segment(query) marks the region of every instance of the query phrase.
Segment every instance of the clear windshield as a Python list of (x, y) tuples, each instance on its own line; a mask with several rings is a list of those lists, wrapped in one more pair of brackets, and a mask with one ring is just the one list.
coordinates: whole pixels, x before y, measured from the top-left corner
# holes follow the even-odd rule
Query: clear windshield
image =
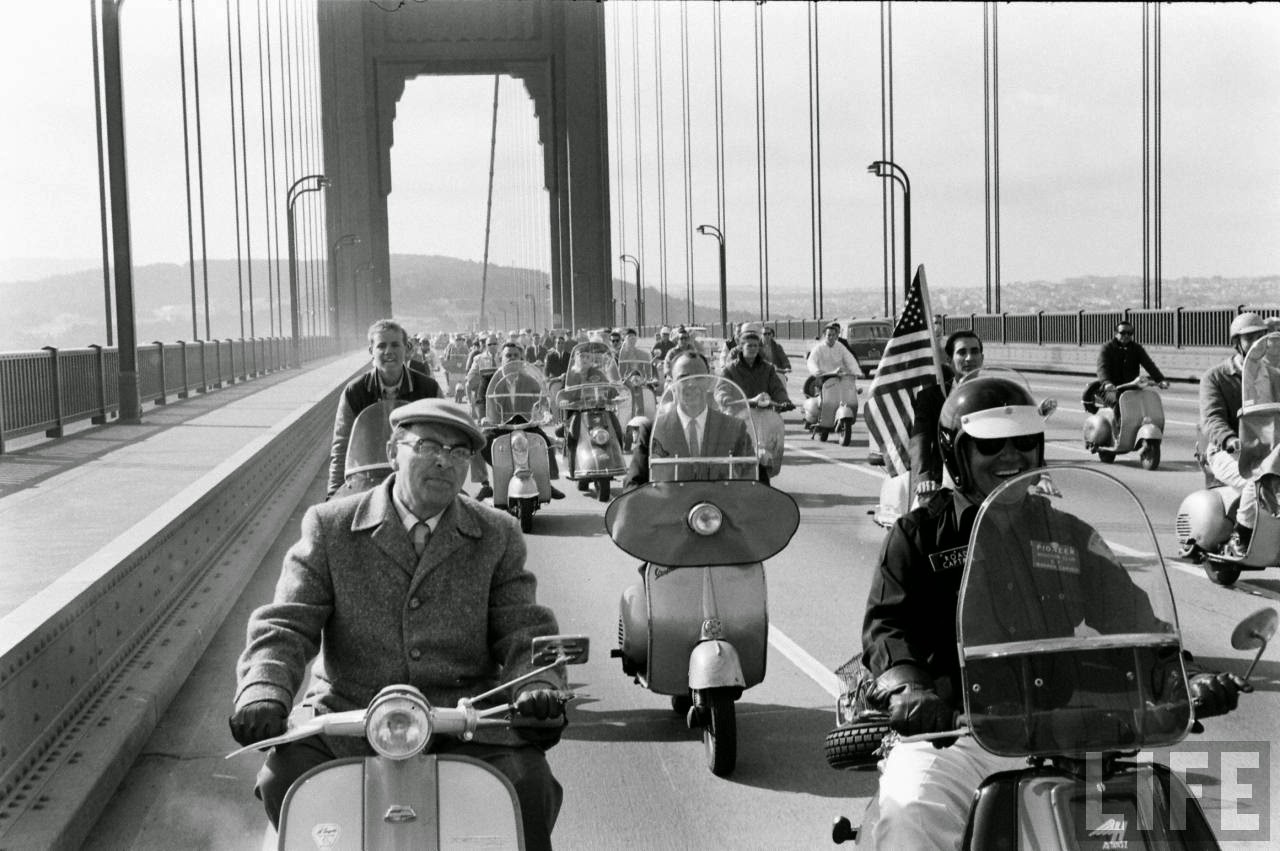
[(623, 380), (628, 383), (636, 382), (645, 383), (655, 380), (656, 377), (649, 352), (635, 347), (624, 347), (618, 353), (617, 359), (619, 371)]
[(559, 396), (559, 404), (563, 407), (596, 407), (613, 405), (624, 391), (616, 359), (611, 349), (603, 342), (580, 343), (573, 348), (564, 377), (564, 387)]
[(512, 361), (504, 364), (490, 379), (486, 390), (484, 418), (489, 425), (543, 425), (551, 420), (546, 380), (540, 369), (524, 361)]
[(1134, 494), (1116, 479), (1092, 469), (1057, 467), (1024, 473), (994, 490), (979, 510), (971, 536), (960, 600), (959, 633), (966, 710), (975, 737), (986, 750), (1002, 755), (1061, 754), (1157, 746), (1180, 741), (1189, 723), (1190, 711), (1173, 597), (1157, 543), (1145, 514)]
[(650, 481), (746, 479), (757, 479), (759, 461), (753, 424), (745, 395), (737, 384), (727, 379), (711, 375), (690, 375), (673, 382), (666, 390), (656, 412), (650, 438)]
[(1024, 388), (1029, 394), (1033, 396), (1029, 382), (1019, 371), (1004, 367), (991, 367), (983, 366), (965, 374), (956, 380), (960, 383), (966, 382), (981, 378), (1000, 378), (1012, 381)]
[(387, 444), (392, 435), (389, 419), (390, 412), (406, 402), (398, 400), (381, 400), (367, 407), (360, 412), (351, 426), (345, 459), (344, 476), (372, 470), (390, 470), (390, 463), (387, 457)]
[(1254, 343), (1245, 360), (1242, 376), (1242, 408), (1239, 419), (1241, 448), (1238, 464), (1241, 475), (1250, 478), (1266, 473), (1280, 473), (1280, 390), (1280, 333), (1272, 333)]

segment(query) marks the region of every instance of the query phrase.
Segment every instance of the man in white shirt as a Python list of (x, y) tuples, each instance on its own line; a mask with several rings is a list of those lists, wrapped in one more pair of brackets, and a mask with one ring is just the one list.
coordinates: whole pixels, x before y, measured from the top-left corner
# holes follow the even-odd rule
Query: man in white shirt
[(824, 337), (814, 345), (807, 358), (807, 367), (811, 377), (806, 384), (806, 395), (812, 395), (807, 386), (813, 382), (813, 378), (824, 375), (857, 375), (862, 372), (854, 355), (843, 345), (839, 341), (840, 324), (832, 320), (824, 329)]

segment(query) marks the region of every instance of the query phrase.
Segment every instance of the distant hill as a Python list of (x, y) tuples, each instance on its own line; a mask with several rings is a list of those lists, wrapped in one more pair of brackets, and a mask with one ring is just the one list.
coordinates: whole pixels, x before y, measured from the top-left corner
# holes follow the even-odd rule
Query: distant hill
[[(32, 261), (0, 263), (0, 345), (0, 351), (35, 349), (48, 345), (73, 348), (106, 341), (102, 273), (89, 262), (79, 270), (25, 277), (72, 261)], [(395, 254), (391, 258), (392, 297), (397, 317), (412, 330), (443, 330), (472, 327), (479, 312), (481, 264), (449, 257)], [(1002, 288), (1002, 308), (1007, 312), (1096, 310), (1141, 306), (1141, 281), (1135, 276), (1090, 276), (1058, 281), (1006, 282)], [(187, 264), (148, 264), (134, 270), (136, 314), (140, 341), (192, 339), (190, 270)], [(1164, 303), (1192, 307), (1280, 304), (1280, 275), (1251, 278), (1181, 278), (1164, 282)], [(514, 302), (520, 303), (520, 325), (532, 325), (525, 293), (541, 293), (538, 325), (550, 325), (544, 306), (549, 279), (545, 272), (491, 265), (486, 294), (492, 324), (501, 324), (504, 307), (507, 325), (516, 326)], [(229, 260), (212, 260), (208, 266), (211, 335), (222, 339), (241, 336), (240, 289), (248, 296), (248, 271)], [(824, 288), (824, 313), (829, 316), (876, 315), (884, 311), (881, 291)], [(935, 286), (931, 294), (936, 313), (983, 312), (983, 288)], [(810, 288), (770, 290), (771, 318), (807, 318), (812, 312)], [(254, 330), (258, 336), (270, 336), (272, 325), (267, 293), (268, 271), (266, 260), (253, 263)], [(712, 281), (697, 282), (695, 322), (719, 321), (718, 293)], [(757, 290), (730, 289), (730, 320), (736, 322), (759, 317)], [(688, 319), (684, 282), (669, 284), (667, 319), (673, 325)], [(645, 288), (647, 322), (661, 322), (661, 294), (652, 286)], [(195, 282), (199, 311), (195, 336), (204, 336), (204, 275), (197, 263)], [(625, 287), (628, 324), (635, 324), (634, 287)], [(624, 297), (624, 281), (614, 279), (615, 299)], [(305, 282), (308, 268), (304, 262), (299, 275)]]

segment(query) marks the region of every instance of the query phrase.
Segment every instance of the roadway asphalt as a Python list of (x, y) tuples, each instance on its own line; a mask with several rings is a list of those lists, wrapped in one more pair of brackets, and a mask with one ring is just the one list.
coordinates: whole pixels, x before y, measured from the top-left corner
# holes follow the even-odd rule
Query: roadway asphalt
[[(636, 579), (634, 560), (619, 553), (603, 530), (603, 506), (574, 492), (535, 515), (528, 563), (539, 578), (539, 597), (556, 611), (563, 631), (589, 634), (593, 644), (590, 662), (571, 671), (578, 699), (564, 741), (549, 754), (553, 769), (565, 787), (566, 799), (554, 837), (558, 847), (571, 849), (694, 848), (788, 849), (827, 846), (832, 816), (846, 814), (856, 824), (875, 785), (875, 773), (841, 773), (826, 767), (821, 740), (832, 725), (836, 685), (830, 672), (858, 650), (863, 605), (884, 532), (870, 518), (884, 473), (865, 464), (867, 435), (859, 424), (852, 447), (810, 440), (790, 414), (786, 466), (774, 484), (791, 494), (801, 508), (801, 527), (789, 546), (768, 564), (771, 637), (766, 680), (745, 693), (738, 706), (740, 765), (731, 778), (717, 779), (706, 770), (700, 741), (671, 712), (666, 698), (643, 691), (623, 675), (607, 651), (616, 645), (618, 595)], [(261, 757), (221, 758), (235, 746), (225, 730), (245, 621), (252, 608), (269, 598), (284, 550), (295, 540), (302, 508), (322, 497), (322, 477), (317, 477), (290, 524), (285, 528), (97, 826), (88, 848), (257, 848), (263, 841), (265, 821), (250, 789)], [(1238, 618), (1280, 598), (1280, 581), (1273, 572), (1242, 581), (1232, 590), (1211, 586), (1195, 566), (1172, 563), (1173, 516), (1182, 495), (1200, 486), (1190, 453), (1194, 427), (1194, 388), (1178, 387), (1165, 394), (1167, 424), (1163, 463), (1158, 471), (1141, 471), (1134, 456), (1124, 456), (1106, 469), (1133, 489), (1149, 513), (1157, 542), (1167, 559), (1186, 643), (1207, 666), (1243, 671), (1250, 655), (1231, 650), (1226, 637)], [(1188, 778), (1202, 785), (1206, 807), (1220, 828), (1228, 817), (1229, 796), (1216, 781), (1229, 767), (1223, 753), (1249, 752), (1280, 737), (1280, 664), (1273, 648), (1253, 674), (1257, 692), (1243, 697), (1240, 712), (1206, 722), (1207, 732), (1181, 746), (1206, 763)], [(1102, 466), (1079, 447), (1079, 380), (1031, 376), (1036, 392), (1063, 400), (1048, 432), (1048, 461)], [(1276, 795), (1261, 788), (1240, 812), (1260, 815), (1266, 837), (1225, 847), (1267, 849), (1280, 834), (1280, 813), (1269, 806)], [(1270, 790), (1280, 789), (1280, 776), (1267, 757), (1263, 759)]]

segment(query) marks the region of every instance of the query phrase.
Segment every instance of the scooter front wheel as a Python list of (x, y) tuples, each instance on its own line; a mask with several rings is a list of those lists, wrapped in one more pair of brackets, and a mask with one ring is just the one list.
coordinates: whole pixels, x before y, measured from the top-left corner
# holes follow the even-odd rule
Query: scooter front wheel
[(701, 692), (700, 710), (702, 715), (704, 748), (709, 769), (715, 776), (726, 777), (732, 773), (736, 765), (737, 754), (735, 700), (729, 688), (712, 688)]
[(1114, 452), (1102, 450), (1098, 450), (1097, 455), (1100, 461), (1105, 464), (1110, 464), (1115, 461), (1116, 455)]
[(841, 440), (841, 445), (846, 447), (850, 445), (852, 440), (852, 432), (854, 422), (852, 418), (848, 418), (843, 421), (841, 428), (842, 435)]
[(1143, 447), (1140, 453), (1140, 462), (1142, 467), (1147, 470), (1155, 470), (1159, 465), (1161, 458), (1161, 442), (1158, 440), (1148, 440), (1144, 442)]
[(596, 497), (599, 502), (608, 502), (610, 498), (611, 484), (611, 480), (607, 479), (600, 479), (595, 481), (596, 491)]
[(1201, 566), (1211, 582), (1217, 585), (1228, 587), (1235, 583), (1241, 572), (1240, 568), (1216, 560), (1212, 558), (1206, 558)]
[(538, 503), (538, 497), (523, 498), (518, 501), (516, 510), (522, 532), (528, 534), (532, 532), (533, 526), (533, 515), (537, 509)]

